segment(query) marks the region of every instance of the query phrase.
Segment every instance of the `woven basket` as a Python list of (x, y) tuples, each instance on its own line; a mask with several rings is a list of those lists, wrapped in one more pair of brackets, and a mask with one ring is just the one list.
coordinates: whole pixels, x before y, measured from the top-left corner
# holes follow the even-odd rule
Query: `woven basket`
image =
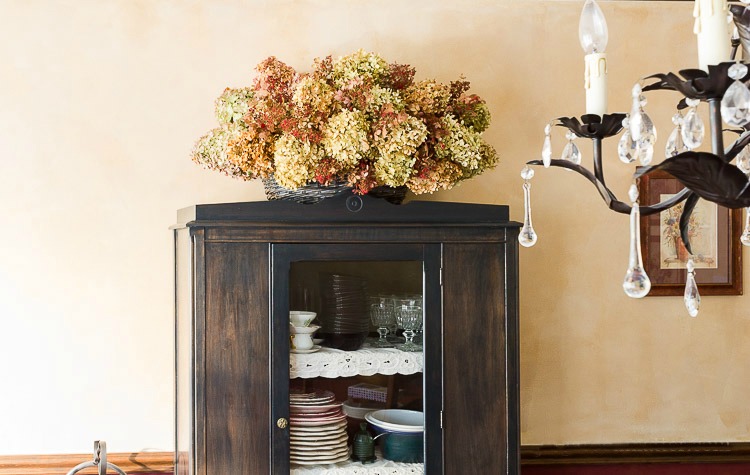
[[(270, 200), (289, 200), (304, 204), (313, 204), (341, 193), (352, 193), (352, 187), (345, 182), (335, 181), (327, 185), (322, 185), (316, 182), (309, 183), (295, 190), (291, 190), (283, 187), (277, 183), (273, 176), (262, 179), (267, 199)], [(401, 204), (405, 197), (407, 190), (405, 186), (393, 188), (393, 187), (382, 186), (372, 189), (367, 195), (383, 199), (393, 204)]]

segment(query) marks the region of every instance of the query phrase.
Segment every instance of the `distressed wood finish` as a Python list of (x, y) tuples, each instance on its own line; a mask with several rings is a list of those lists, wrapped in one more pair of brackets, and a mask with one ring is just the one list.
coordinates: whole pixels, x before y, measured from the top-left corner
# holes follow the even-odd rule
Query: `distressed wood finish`
[(177, 229), (189, 228), (193, 237), (194, 398), (192, 462), (188, 470), (179, 469), (179, 475), (253, 475), (289, 473), (289, 428), (276, 426), (278, 419), (289, 419), (288, 319), (291, 263), (305, 261), (415, 261), (423, 263), (425, 367), (423, 386), (425, 418), (425, 468), (428, 475), (467, 473), (518, 473), (518, 416), (517, 343), (505, 339), (517, 339), (517, 279), (516, 238), (520, 224), (509, 222), (507, 206), (420, 202), (397, 206), (367, 197), (341, 196), (311, 206), (285, 202), (239, 203), (195, 206), (179, 212)]
[(206, 465), (208, 474), (260, 474), (269, 472), (269, 460), (267, 456), (258, 456), (269, 452), (268, 430), (270, 423), (269, 384), (269, 362), (268, 245), (256, 244), (207, 243), (206, 250), (205, 404), (206, 408)]
[(444, 245), (444, 292), (445, 414), (444, 418), (445, 468), (445, 474), (464, 473), (517, 473), (516, 451), (501, 449), (509, 446), (509, 432), (517, 428), (517, 414), (511, 412), (508, 390), (508, 362), (512, 352), (507, 341), (506, 322), (505, 258), (503, 246), (479, 244)]

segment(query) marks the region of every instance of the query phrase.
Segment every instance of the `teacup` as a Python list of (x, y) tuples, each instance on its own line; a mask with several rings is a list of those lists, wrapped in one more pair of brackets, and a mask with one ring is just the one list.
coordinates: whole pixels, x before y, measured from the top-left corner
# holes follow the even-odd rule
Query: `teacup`
[(291, 349), (298, 350), (308, 350), (313, 348), (314, 344), (310, 333), (301, 333), (299, 334), (290, 334), (290, 345)]
[(302, 350), (308, 350), (314, 348), (314, 343), (312, 337), (315, 332), (321, 327), (317, 325), (307, 326), (308, 327), (296, 326), (290, 326), (290, 345), (291, 349)]
[(316, 316), (316, 312), (306, 311), (293, 311), (295, 310), (289, 312), (289, 316), (290, 322), (293, 326), (298, 327), (305, 327), (309, 326)]

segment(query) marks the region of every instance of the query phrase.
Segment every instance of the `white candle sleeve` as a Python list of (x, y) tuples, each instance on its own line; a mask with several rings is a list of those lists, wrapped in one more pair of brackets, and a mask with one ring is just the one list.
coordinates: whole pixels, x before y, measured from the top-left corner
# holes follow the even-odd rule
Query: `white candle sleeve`
[(605, 53), (593, 53), (585, 56), (585, 71), (584, 84), (586, 96), (586, 113), (602, 116), (607, 113), (607, 61)]
[(700, 69), (707, 71), (707, 66), (729, 61), (730, 57), (730, 46), (729, 27), (727, 18), (728, 14), (727, 0), (695, 0), (694, 17), (696, 18), (694, 31), (697, 35), (698, 61)]

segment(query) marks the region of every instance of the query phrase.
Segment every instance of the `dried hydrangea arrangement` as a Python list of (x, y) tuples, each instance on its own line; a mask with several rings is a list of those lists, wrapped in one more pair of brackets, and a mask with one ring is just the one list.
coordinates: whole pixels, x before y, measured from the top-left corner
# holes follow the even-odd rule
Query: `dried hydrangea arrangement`
[(201, 138), (193, 150), (192, 159), (205, 167), (245, 180), (273, 176), (282, 187), (296, 189), (310, 182), (326, 184), (335, 180), (347, 182), (358, 193), (364, 194), (376, 186), (405, 187), (418, 194), (448, 189), (460, 181), (474, 176), (497, 164), (497, 153), (480, 135), (490, 124), (490, 114), (485, 102), (476, 95), (467, 94), (469, 83), (462, 78), (447, 85), (431, 80), (414, 81), (415, 69), (407, 65), (390, 64), (377, 54), (361, 50), (335, 60), (330, 57), (315, 60), (312, 73), (300, 73), (272, 56), (259, 64), (252, 87), (226, 90), (216, 101), (216, 115), (220, 125)]

